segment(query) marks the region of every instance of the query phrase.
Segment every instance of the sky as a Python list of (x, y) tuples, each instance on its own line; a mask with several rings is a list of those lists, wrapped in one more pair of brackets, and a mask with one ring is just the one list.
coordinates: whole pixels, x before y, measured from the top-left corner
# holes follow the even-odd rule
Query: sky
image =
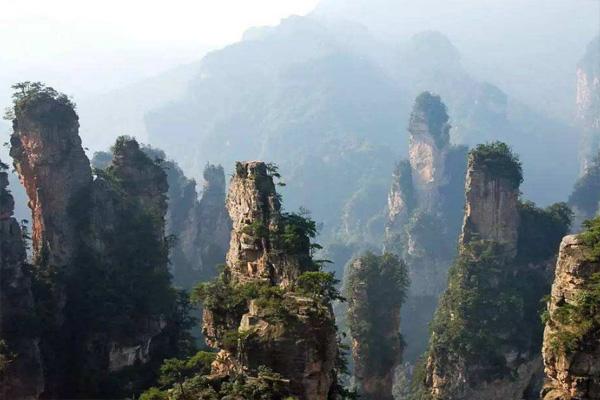
[[(318, 0), (119, 0), (1, 0), (0, 27), (1, 68), (0, 75), (0, 88), (17, 80), (42, 80), (67, 92), (76, 89), (79, 94), (101, 93), (156, 74), (177, 65), (197, 60), (208, 50), (221, 47), (239, 40), (246, 29), (253, 26), (275, 25), (283, 18), (293, 14), (304, 15), (315, 7)], [(4, 90), (0, 89), (0, 97), (3, 101)]]

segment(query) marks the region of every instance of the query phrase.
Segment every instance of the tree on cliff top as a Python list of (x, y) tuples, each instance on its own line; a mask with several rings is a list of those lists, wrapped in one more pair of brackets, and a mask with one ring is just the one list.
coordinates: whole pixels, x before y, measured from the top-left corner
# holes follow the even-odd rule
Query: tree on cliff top
[(415, 113), (423, 113), (425, 120), (428, 124), (429, 130), (436, 140), (436, 144), (440, 147), (448, 143), (449, 139), (448, 131), (445, 127), (449, 119), (446, 106), (442, 101), (440, 96), (427, 92), (423, 92), (416, 98), (413, 110), (413, 117)]
[(474, 164), (485, 169), (490, 175), (496, 178), (503, 178), (509, 180), (513, 185), (517, 189), (523, 181), (522, 165), (518, 157), (507, 144), (499, 141), (495, 141), (490, 143), (480, 144), (470, 152), (470, 158)]
[[(65, 94), (61, 93), (50, 87), (40, 82), (23, 81), (15, 84), (11, 86), (14, 91), (12, 96), (13, 102), (13, 108), (7, 109), (3, 118), (12, 121), (16, 115), (27, 108), (43, 102), (52, 101), (63, 107), (61, 108), (74, 112), (76, 105), (71, 98)], [(57, 115), (56, 121), (60, 120)]]

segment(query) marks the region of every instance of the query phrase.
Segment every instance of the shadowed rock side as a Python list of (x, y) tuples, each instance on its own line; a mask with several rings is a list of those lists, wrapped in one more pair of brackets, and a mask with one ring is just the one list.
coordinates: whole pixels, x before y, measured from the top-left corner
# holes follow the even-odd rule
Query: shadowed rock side
[(203, 268), (205, 279), (209, 277), (212, 278), (216, 273), (216, 266), (224, 263), (226, 253), (228, 248), (232, 226), (230, 217), (225, 206), (226, 192), (225, 175), (223, 167), (220, 165), (207, 164), (203, 172), (204, 179), (202, 193), (196, 214), (198, 223), (195, 225), (200, 227), (197, 241), (195, 246), (190, 243), (188, 252), (199, 246), (204, 267)]
[(32, 212), (33, 292), (40, 343), (44, 375), (42, 398), (79, 398), (118, 397), (139, 389), (152, 374), (145, 367), (155, 354), (168, 354), (173, 349), (177, 328), (173, 326), (175, 308), (175, 294), (170, 287), (168, 268), (168, 242), (164, 234), (167, 183), (164, 171), (141, 151), (134, 140), (121, 136), (115, 145), (112, 164), (94, 180), (78, 134), (78, 118), (72, 102), (65, 96), (42, 84), (25, 82), (16, 86), (11, 154), (16, 169), (29, 197), (29, 206)]
[(267, 367), (286, 380), (290, 394), (301, 399), (325, 399), (336, 390), (335, 362), (337, 355), (336, 329), (329, 297), (302, 289), (306, 279), (331, 276), (323, 272), (318, 272), (318, 266), (311, 258), (310, 236), (314, 236), (314, 223), (295, 214), (282, 213), (271, 170), (264, 162), (238, 162), (227, 197), (227, 206), (233, 227), (225, 271), (219, 279), (224, 288), (216, 290), (214, 296), (222, 296), (239, 291), (251, 294), (234, 308), (227, 308), (225, 303), (234, 300), (229, 296), (211, 306), (210, 296), (205, 296), (204, 303), (203, 330), (209, 344), (221, 350), (211, 368), (214, 375), (229, 376), (244, 372), (253, 375), (262, 367)]
[(597, 310), (600, 301), (600, 263), (596, 257), (590, 255), (597, 245), (597, 229), (598, 223), (596, 219), (594, 233), (588, 230), (587, 237), (566, 236), (560, 246), (560, 252), (556, 266), (555, 277), (547, 309), (543, 351), (546, 380), (542, 394), (543, 400), (600, 399), (600, 346), (598, 340), (600, 333)]
[(349, 303), (347, 321), (351, 336), (352, 355), (354, 360), (354, 376), (358, 384), (360, 397), (369, 400), (393, 400), (393, 386), (395, 369), (401, 361), (404, 342), (400, 333), (400, 309), (405, 297), (408, 281), (407, 269), (403, 262), (394, 255), (387, 253), (381, 256), (367, 253), (352, 262), (347, 273), (346, 288), (346, 295)]
[(600, 153), (597, 153), (594, 157), (587, 161), (586, 169), (582, 176), (576, 182), (572, 192), (569, 197), (568, 203), (575, 215), (573, 227), (575, 231), (578, 231), (585, 220), (591, 219), (598, 214), (598, 209), (600, 201)]
[[(542, 210), (530, 202), (519, 201), (518, 194), (522, 179), (520, 162), (505, 144), (496, 142), (488, 145), (480, 145), (470, 153), (466, 183), (467, 203), (458, 256), (449, 273), (448, 288), (442, 296), (433, 320), (429, 349), (415, 375), (412, 399), (487, 399), (537, 399), (541, 383), (542, 364), (540, 355), (542, 330), (539, 321), (539, 302), (549, 289), (551, 265), (555, 258), (555, 250), (561, 236), (568, 231), (571, 214), (565, 204), (557, 204)], [(505, 219), (498, 225), (500, 216)]]
[(388, 197), (388, 218), (385, 230), (385, 249), (402, 257), (408, 265), (411, 283), (406, 304), (402, 312), (402, 319), (407, 322), (403, 327), (403, 334), (407, 344), (405, 355), (406, 361), (413, 364), (426, 348), (428, 328), (439, 296), (445, 288), (447, 271), (456, 253), (456, 248), (447, 243), (455, 243), (459, 235), (464, 201), (464, 181), (466, 166), (466, 147), (449, 145), (449, 118), (444, 104), (439, 97), (426, 92), (417, 97), (411, 116), (408, 129), (410, 133), (409, 158), (398, 163), (393, 175), (392, 184)]
[(600, 149), (600, 35), (589, 43), (586, 53), (577, 66), (577, 75), (576, 116), (582, 130), (581, 159), (581, 167), (580, 172), (584, 174)]
[(0, 397), (4, 399), (25, 400), (33, 400), (38, 398), (39, 394), (43, 391), (44, 383), (38, 333), (32, 332), (29, 328), (35, 317), (30, 273), (26, 261), (26, 255), (25, 244), (21, 228), (13, 216), (14, 208), (13, 197), (7, 188), (8, 184), (8, 175), (4, 170), (3, 165), (0, 160)]
[[(167, 160), (164, 151), (143, 145), (142, 151), (152, 159), (160, 163), (167, 175), (168, 189), (166, 228), (168, 235), (173, 235), (175, 239), (170, 256), (170, 267), (174, 283), (178, 288), (191, 289), (197, 282), (210, 280), (217, 275), (217, 266), (223, 264), (229, 243), (231, 224), (225, 205), (225, 175), (222, 167), (209, 164), (205, 165), (203, 185), (199, 200), (195, 181), (186, 177), (181, 169), (175, 161)], [(106, 169), (110, 164), (112, 157), (111, 152), (96, 152), (91, 162), (95, 168)]]

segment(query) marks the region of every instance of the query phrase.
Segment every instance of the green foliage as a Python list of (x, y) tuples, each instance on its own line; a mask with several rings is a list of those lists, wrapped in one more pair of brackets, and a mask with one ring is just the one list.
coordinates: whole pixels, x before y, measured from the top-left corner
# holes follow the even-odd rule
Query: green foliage
[[(442, 297), (431, 326), (432, 332), (429, 352), (451, 364), (458, 360), (466, 366), (477, 365), (476, 376), (471, 378), (485, 381), (511, 374), (507, 367), (503, 351), (506, 347), (516, 348), (520, 353), (533, 353), (540, 350), (543, 329), (538, 318), (541, 298), (550, 289), (542, 272), (535, 269), (523, 267), (504, 257), (504, 251), (501, 245), (492, 241), (474, 241), (465, 247), (450, 271), (448, 288)], [(451, 358), (456, 361), (450, 361), (445, 358)]]
[(209, 310), (218, 315), (240, 315), (247, 311), (247, 301), (252, 298), (258, 296), (258, 286), (254, 284), (242, 285), (237, 286), (232, 284), (228, 273), (224, 271), (212, 281), (199, 283), (193, 290), (191, 296), (192, 301), (196, 303), (201, 303), (205, 309)]
[(76, 116), (74, 112), (76, 107), (73, 101), (67, 96), (40, 82), (36, 82), (24, 81), (11, 86), (14, 92), (12, 96), (13, 102), (13, 110), (8, 109), (3, 119), (11, 120), (24, 111), (38, 104), (49, 102), (54, 102), (57, 106), (50, 113), (46, 112), (41, 115), (36, 116), (45, 122), (52, 123), (60, 123), (65, 115)]
[(289, 382), (280, 375), (261, 365), (254, 374), (239, 374), (221, 378), (211, 377), (199, 374), (195, 374), (179, 381), (174, 385), (165, 385), (162, 389), (154, 387), (149, 389), (141, 396), (139, 400), (209, 400), (234, 399), (257, 400), (294, 400), (296, 397), (290, 397), (288, 388)]
[(159, 383), (164, 386), (167, 386), (182, 382), (186, 378), (196, 374), (205, 375), (210, 373), (211, 363), (216, 359), (216, 353), (202, 351), (196, 352), (196, 354), (189, 358), (184, 360), (173, 358), (164, 360), (160, 370)]
[(430, 131), (434, 136), (437, 146), (440, 147), (444, 146), (449, 141), (447, 123), (449, 119), (446, 106), (441, 100), (440, 96), (434, 95), (429, 92), (423, 92), (417, 97), (414, 109), (424, 113), (425, 118), (428, 123)]
[(347, 320), (352, 338), (360, 343), (364, 354), (360, 354), (362, 366), (366, 371), (376, 371), (383, 374), (395, 365), (399, 359), (403, 346), (403, 341), (399, 331), (397, 316), (401, 306), (405, 299), (409, 281), (406, 265), (395, 255), (387, 253), (381, 256), (368, 252), (350, 264), (346, 285), (346, 296), (349, 300)]
[(512, 152), (511, 148), (503, 142), (497, 141), (485, 144), (480, 144), (470, 152), (470, 157), (474, 165), (484, 168), (488, 174), (497, 178), (503, 178), (511, 182), (514, 188), (518, 188), (523, 181), (522, 166), (518, 156)]
[(276, 239), (281, 245), (286, 253), (291, 254), (309, 254), (311, 250), (315, 248), (309, 241), (317, 235), (317, 226), (315, 221), (311, 219), (307, 211), (301, 209), (299, 213), (282, 213), (281, 218), (281, 226)]
[(583, 226), (586, 229), (581, 233), (578, 236), (585, 246), (585, 254), (588, 260), (592, 261), (596, 261), (600, 259), (600, 216), (591, 220), (584, 221)]
[(600, 329), (600, 273), (594, 273), (589, 279), (581, 290), (578, 291), (572, 302), (562, 302), (550, 317), (551, 323), (556, 323), (560, 324), (558, 330), (551, 339), (551, 346), (556, 350), (560, 349), (568, 353), (572, 352), (580, 347), (583, 340), (590, 334), (596, 332)]
[(536, 207), (534, 203), (529, 201), (524, 201), (519, 204), (519, 209), (520, 221), (518, 239), (518, 254), (517, 261), (522, 263), (533, 262), (542, 262), (557, 254), (559, 245), (562, 239), (568, 232), (573, 215), (566, 203), (556, 203), (544, 209)]
[(332, 272), (314, 271), (308, 271), (300, 275), (297, 281), (297, 290), (302, 294), (307, 295), (326, 303), (329, 303), (336, 300), (341, 301), (345, 301), (345, 298), (341, 296), (341, 295), (337, 288), (339, 281)]
[(6, 343), (4, 340), (0, 339), (0, 378), (2, 377), (8, 366), (14, 359), (15, 355), (10, 352)]
[(243, 227), (242, 231), (246, 234), (259, 239), (264, 239), (268, 238), (269, 234), (269, 229), (262, 220), (256, 219), (249, 224)]

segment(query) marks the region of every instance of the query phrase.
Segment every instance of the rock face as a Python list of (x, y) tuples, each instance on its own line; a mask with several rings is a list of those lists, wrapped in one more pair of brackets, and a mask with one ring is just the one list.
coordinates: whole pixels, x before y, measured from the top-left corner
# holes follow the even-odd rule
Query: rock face
[(32, 226), (33, 254), (35, 262), (43, 262), (50, 266), (68, 269), (75, 252), (77, 230), (68, 214), (69, 210), (76, 198), (91, 187), (92, 177), (89, 161), (83, 150), (78, 132), (79, 126), (78, 117), (70, 104), (50, 97), (36, 96), (23, 103), (23, 107), (15, 107), (10, 155), (14, 160), (14, 165), (27, 192), (32, 213)]
[[(586, 255), (587, 246), (576, 235), (565, 237), (560, 246), (560, 252), (556, 266), (555, 276), (548, 308), (549, 317), (545, 327), (543, 352), (546, 380), (542, 394), (544, 400), (600, 399), (600, 347), (598, 340), (599, 331), (596, 326), (588, 331), (578, 331), (577, 324), (583, 321), (573, 318), (563, 318), (571, 313), (573, 317), (585, 293), (589, 293), (590, 285), (594, 283), (594, 274), (600, 273), (600, 263), (589, 259)], [(569, 339), (569, 334), (574, 337)]]
[(376, 400), (393, 400), (394, 373), (402, 358), (403, 340), (400, 334), (400, 309), (405, 297), (408, 282), (406, 266), (394, 255), (387, 253), (381, 256), (367, 253), (352, 262), (347, 272), (346, 287), (346, 296), (349, 303), (347, 321), (351, 336), (352, 355), (354, 360), (354, 376), (358, 385), (360, 398)]
[[(170, 256), (170, 266), (174, 284), (178, 287), (190, 290), (197, 282), (211, 280), (216, 274), (216, 266), (224, 263), (229, 241), (231, 223), (225, 207), (225, 175), (222, 167), (209, 164), (205, 166), (202, 193), (199, 201), (195, 181), (186, 177), (176, 161), (166, 160), (166, 154), (161, 150), (146, 146), (140, 149), (153, 160), (159, 160), (167, 175), (168, 191), (166, 223), (167, 233), (176, 237)], [(109, 152), (96, 152), (91, 164), (96, 168), (104, 170), (111, 165), (113, 155)]]
[(22, 322), (34, 319), (34, 306), (31, 288), (31, 277), (27, 270), (25, 245), (20, 226), (13, 216), (14, 206), (13, 198), (7, 188), (8, 184), (8, 174), (0, 169), (0, 340), (4, 341), (5, 352), (0, 351), (0, 357), (7, 356), (10, 361), (4, 370), (0, 369), (0, 397), (5, 399), (24, 400), (36, 400), (43, 390), (44, 384), (41, 356), (39, 348), (39, 339), (35, 334), (24, 329), (27, 325)]
[[(91, 189), (92, 175), (88, 160), (83, 150), (78, 132), (79, 125), (78, 118), (69, 100), (49, 91), (27, 92), (24, 87), (21, 100), (14, 107), (13, 133), (10, 138), (11, 148), (10, 153), (21, 182), (26, 190), (32, 215), (32, 246), (34, 267), (52, 273), (73, 274), (77, 268), (75, 261), (80, 237), (77, 224), (70, 214), (72, 207)], [(44, 361), (45, 383), (45, 393), (55, 393), (65, 380), (64, 371), (68, 364), (67, 355), (54, 352), (64, 345), (63, 340), (67, 340), (69, 329), (65, 314), (68, 288), (63, 280), (56, 283), (48, 298), (42, 300), (53, 304), (52, 315), (47, 322), (58, 334), (53, 336), (43, 331), (40, 344)]]
[[(251, 374), (256, 373), (259, 367), (265, 366), (289, 380), (290, 393), (301, 399), (326, 399), (329, 393), (333, 391), (335, 380), (335, 361), (337, 354), (336, 330), (331, 306), (328, 301), (319, 301), (297, 290), (298, 279), (302, 273), (316, 270), (310, 255), (310, 237), (296, 229), (301, 227), (290, 222), (294, 217), (289, 214), (283, 214), (270, 170), (264, 162), (237, 162), (227, 198), (227, 208), (233, 224), (230, 245), (224, 274), (231, 290), (258, 286), (263, 288), (258, 298), (249, 299), (236, 310), (225, 311), (216, 306), (211, 308), (205, 304), (203, 323), (204, 334), (212, 346), (221, 349), (213, 367), (213, 374), (228, 375), (245, 371)], [(233, 346), (227, 338), (233, 331), (238, 340)], [(291, 242), (280, 236), (285, 233), (300, 232), (288, 237)]]
[(225, 206), (226, 189), (224, 168), (220, 165), (207, 164), (203, 172), (204, 181), (200, 201), (198, 206), (197, 217), (198, 224), (200, 228), (197, 241), (200, 245), (201, 257), (204, 265), (205, 277), (214, 277), (215, 266), (224, 262), (229, 243), (232, 226), (231, 220)]
[[(32, 214), (33, 280), (33, 300), (38, 320), (43, 380), (37, 382), (35, 364), (31, 364), (32, 392), (41, 391), (40, 398), (85, 398), (121, 396), (126, 384), (132, 390), (138, 382), (126, 379), (116, 384), (112, 373), (127, 367), (143, 368), (157, 350), (169, 352), (168, 320), (173, 318), (175, 301), (168, 272), (168, 243), (165, 237), (166, 192), (168, 188), (164, 171), (141, 151), (136, 141), (122, 136), (116, 143), (112, 163), (107, 172), (93, 179), (89, 161), (85, 155), (78, 133), (78, 118), (72, 102), (65, 96), (40, 83), (19, 83), (15, 96), (13, 130), (10, 152), (20, 179), (26, 189)], [(23, 294), (27, 293), (27, 280), (23, 277), (21, 281)], [(25, 298), (21, 306), (30, 307)]]
[(413, 172), (413, 181), (422, 207), (429, 210), (433, 209), (439, 205), (439, 188), (446, 183), (448, 178), (445, 172), (446, 155), (449, 149), (449, 133), (450, 127), (445, 105), (441, 102), (440, 98), (426, 92), (418, 96), (410, 118), (409, 129), (410, 134), (409, 151), (409, 157), (411, 168)]
[[(217, 266), (224, 263), (230, 238), (231, 222), (225, 206), (225, 176), (223, 167), (210, 164), (206, 164), (203, 174), (204, 180), (200, 200), (197, 199), (195, 186), (186, 191), (185, 201), (181, 202), (170, 203), (169, 218), (169, 227), (171, 234), (177, 235), (178, 241), (174, 250), (173, 267), (174, 282), (185, 288), (196, 282), (209, 280), (215, 277), (217, 273)], [(175, 215), (183, 213), (178, 222), (175, 219)]]
[(517, 249), (519, 220), (518, 204), (519, 190), (509, 176), (494, 174), (485, 164), (486, 160), (479, 157), (469, 157), (466, 184), (466, 201), (464, 223), (461, 238), (461, 244), (466, 245), (474, 240), (487, 240), (501, 243), (506, 250), (508, 257), (515, 257)]
[(589, 44), (585, 55), (578, 65), (577, 70), (577, 80), (576, 115), (583, 132), (582, 136), (581, 173), (585, 173), (600, 148), (600, 35)]
[(518, 199), (519, 188), (522, 178), (520, 162), (505, 144), (497, 142), (478, 146), (470, 153), (467, 172), (465, 217), (459, 245), (459, 254), (449, 273), (448, 288), (442, 296), (431, 326), (432, 332), (423, 370), (423, 391), (415, 393), (415, 398), (438, 399), (516, 399), (537, 399), (541, 382), (541, 333), (537, 310), (541, 299), (549, 288), (550, 278), (548, 273), (555, 257), (554, 252), (561, 235), (568, 231), (571, 213), (565, 204), (557, 204), (543, 210), (528, 202), (521, 203)]
[(403, 334), (407, 343), (405, 357), (408, 362), (414, 363), (425, 349), (429, 322), (433, 314), (439, 296), (445, 287), (447, 270), (456, 253), (455, 247), (443, 244), (454, 243), (460, 232), (464, 199), (464, 181), (466, 165), (466, 148), (451, 146), (449, 142), (449, 118), (444, 104), (439, 97), (426, 92), (417, 97), (411, 116), (408, 129), (410, 133), (409, 158), (398, 163), (394, 172), (388, 199), (388, 218), (385, 229), (385, 250), (401, 256), (409, 267), (411, 283), (406, 305), (403, 309), (402, 319), (409, 322), (403, 326)]

